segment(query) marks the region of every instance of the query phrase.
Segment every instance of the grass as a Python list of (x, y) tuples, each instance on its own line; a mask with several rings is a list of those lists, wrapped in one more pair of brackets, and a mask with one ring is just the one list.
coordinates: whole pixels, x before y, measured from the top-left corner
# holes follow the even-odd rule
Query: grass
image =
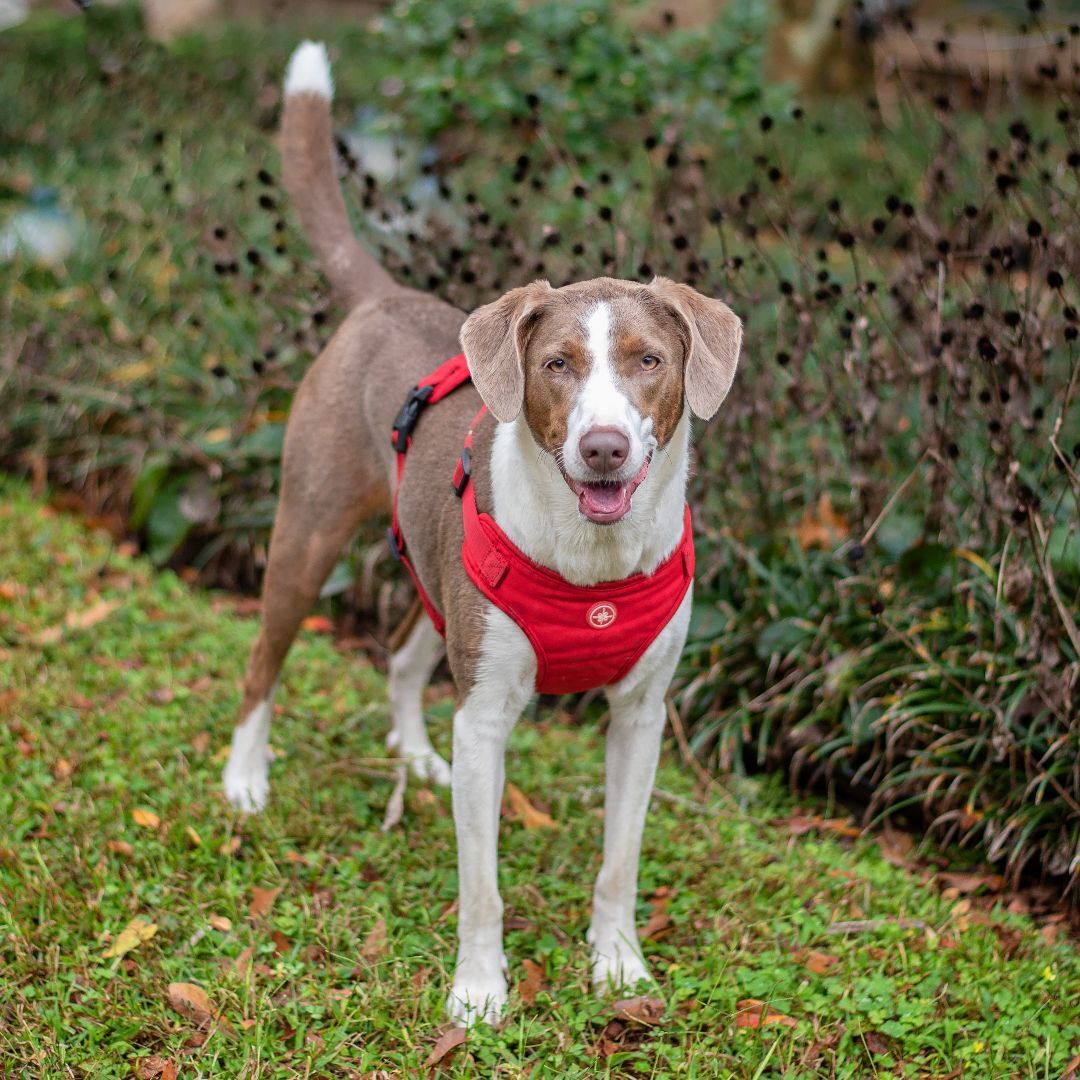
[[(272, 742), (278, 751), (269, 810), (261, 818), (238, 818), (220, 796), (219, 781), (244, 655), (256, 625), (231, 596), (199, 593), (78, 522), (32, 499), (20, 484), (0, 480), (0, 710), (3, 714), (0, 814), (8, 823), (0, 851), (0, 1058), (13, 1076), (160, 1076), (172, 1061), (188, 1076), (416, 1076), (440, 1034), (454, 942), (455, 849), (447, 794), (409, 786), (402, 823), (384, 833), (380, 827), (394, 777), (380, 742), (387, 723), (382, 678), (369, 663), (305, 632), (287, 666)], [(644, 945), (667, 1010), (654, 1029), (627, 1027), (589, 993), (584, 935), (599, 849), (602, 734), (553, 712), (521, 722), (512, 739), (507, 776), (557, 821), (557, 828), (527, 830), (516, 818), (503, 821), (501, 860), (511, 981), (520, 985), (529, 960), (542, 971), (542, 987), (528, 1005), (517, 992), (502, 1030), (477, 1030), (442, 1066), (450, 1076), (929, 1076), (1058, 1077), (1080, 1047), (1080, 959), (1072, 942), (1047, 939), (1027, 918), (944, 893), (922, 875), (889, 864), (875, 840), (807, 813), (819, 829), (803, 833), (790, 800), (774, 782), (744, 781), (738, 809), (725, 789), (698, 792), (670, 754), (663, 763), (643, 849), (640, 919), (664, 930)], [(223, 1022), (207, 1030), (169, 1004), (168, 986), (179, 981), (201, 986)], [(122, 957), (103, 956), (136, 916), (157, 927), (155, 934)], [(429, 700), (435, 742), (447, 750), (452, 703), (444, 685)], [(782, 1019), (756, 1028), (739, 1026), (737, 1005), (762, 1000)], [(256, 889), (281, 889), (266, 915), (249, 914)], [(829, 933), (831, 925), (855, 921), (853, 933)]]

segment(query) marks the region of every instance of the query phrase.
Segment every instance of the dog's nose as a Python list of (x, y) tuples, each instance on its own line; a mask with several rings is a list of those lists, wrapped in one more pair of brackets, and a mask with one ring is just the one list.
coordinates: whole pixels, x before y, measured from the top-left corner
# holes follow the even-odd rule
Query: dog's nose
[(630, 445), (628, 437), (619, 429), (612, 427), (595, 427), (581, 437), (579, 444), (579, 451), (586, 465), (596, 472), (601, 473), (614, 472), (623, 465), (629, 455)]

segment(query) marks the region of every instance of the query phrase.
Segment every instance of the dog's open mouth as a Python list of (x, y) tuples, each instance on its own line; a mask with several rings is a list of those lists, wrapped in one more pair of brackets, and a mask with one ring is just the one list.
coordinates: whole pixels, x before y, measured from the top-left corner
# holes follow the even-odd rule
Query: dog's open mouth
[(628, 481), (620, 483), (610, 482), (583, 482), (572, 479), (564, 470), (562, 475), (569, 487), (578, 497), (579, 512), (589, 520), (601, 524), (612, 524), (622, 519), (630, 511), (633, 494), (646, 477), (651, 461), (650, 453), (636, 475)]

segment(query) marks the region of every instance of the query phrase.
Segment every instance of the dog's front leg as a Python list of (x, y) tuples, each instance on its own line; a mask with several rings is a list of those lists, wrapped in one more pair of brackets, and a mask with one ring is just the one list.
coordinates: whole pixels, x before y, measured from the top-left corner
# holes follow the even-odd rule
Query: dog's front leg
[(480, 1021), (496, 1024), (507, 1001), (506, 963), (502, 945), (502, 906), (497, 877), (497, 850), (500, 807), (505, 775), (504, 758), (507, 738), (532, 693), (535, 680), (535, 660), (526, 636), (501, 612), (490, 612), (478, 678), (454, 717), (453, 737), (452, 796), (458, 851), (459, 889), (458, 927), (459, 943), (455, 975), (447, 1006), (450, 1017), (467, 1026)]
[(598, 991), (625, 986), (650, 978), (638, 941), (635, 922), (638, 867), (644, 824), (651, 796), (665, 721), (664, 699), (684, 641), (689, 620), (690, 600), (689, 593), (679, 611), (624, 681), (608, 690), (612, 716), (607, 736), (603, 863), (594, 889), (593, 914), (587, 938), (592, 947), (593, 984)]

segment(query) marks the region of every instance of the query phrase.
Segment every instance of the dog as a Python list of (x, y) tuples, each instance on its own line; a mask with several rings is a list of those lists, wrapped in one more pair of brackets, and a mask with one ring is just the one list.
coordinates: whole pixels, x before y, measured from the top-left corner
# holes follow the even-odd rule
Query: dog
[[(281, 144), (284, 183), (323, 272), (349, 311), (295, 393), (284, 445), (281, 490), (264, 580), (260, 629), (246, 669), (242, 703), (223, 780), (228, 801), (244, 812), (260, 812), (267, 802), (271, 705), (286, 652), (333, 566), (364, 518), (394, 512), (395, 534), (428, 609), (389, 659), (390, 746), (420, 779), (452, 787), (459, 874), (458, 954), (447, 1010), (458, 1023), (497, 1022), (508, 998), (497, 871), (497, 837), (507, 737), (540, 685), (603, 685), (609, 704), (603, 853), (589, 929), (593, 983), (599, 992), (649, 979), (634, 925), (640, 844), (665, 722), (665, 695), (686, 637), (691, 609), (692, 546), (686, 502), (691, 416), (710, 418), (732, 385), (741, 346), (742, 323), (726, 304), (661, 277), (646, 284), (603, 277), (555, 288), (545, 281), (526, 283), (467, 316), (446, 302), (397, 283), (359, 243), (350, 228), (334, 164), (331, 73), (324, 46), (306, 41), (292, 55), (285, 78)], [(451, 768), (429, 741), (422, 714), (422, 691), (445, 650), (457, 693)], [(467, 383), (426, 409), (417, 384), (460, 349)], [(533, 588), (552, 590), (553, 601), (533, 610), (544, 629), (493, 601), (499, 573), (518, 580), (518, 599), (528, 605)], [(663, 613), (643, 612), (634, 598), (663, 577)], [(592, 606), (564, 618), (562, 595)], [(476, 557), (469, 530), (490, 546)]]

